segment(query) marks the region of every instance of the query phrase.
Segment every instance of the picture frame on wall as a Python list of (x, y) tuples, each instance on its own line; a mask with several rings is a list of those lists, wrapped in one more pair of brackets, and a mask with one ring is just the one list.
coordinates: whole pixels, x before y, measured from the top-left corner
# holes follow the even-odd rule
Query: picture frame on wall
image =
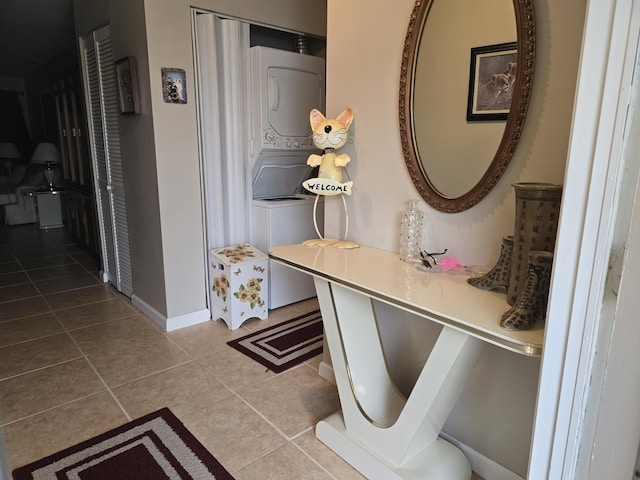
[(162, 78), (163, 98), (166, 103), (186, 104), (187, 102), (186, 77), (185, 70), (176, 68), (162, 68)]
[(517, 42), (498, 44), (471, 48), (468, 102), (467, 109), (467, 121), (485, 121), (506, 120), (512, 103), (514, 85), (516, 77), (517, 57)]
[(140, 114), (140, 103), (138, 85), (136, 62), (134, 57), (125, 57), (116, 61), (115, 64), (117, 87), (119, 98), (119, 110), (121, 115), (136, 114)]

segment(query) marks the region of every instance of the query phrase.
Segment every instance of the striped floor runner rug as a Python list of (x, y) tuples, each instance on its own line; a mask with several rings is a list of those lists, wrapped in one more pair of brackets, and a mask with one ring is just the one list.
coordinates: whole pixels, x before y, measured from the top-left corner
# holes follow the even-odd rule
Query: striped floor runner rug
[(319, 309), (245, 336), (226, 343), (232, 347), (258, 362), (274, 372), (279, 373), (321, 353), (323, 346), (323, 332), (322, 319)]
[(164, 408), (108, 432), (13, 471), (14, 480), (113, 480), (117, 479), (158, 480), (196, 479), (201, 480), (234, 480), (227, 471), (187, 429), (168, 408)]

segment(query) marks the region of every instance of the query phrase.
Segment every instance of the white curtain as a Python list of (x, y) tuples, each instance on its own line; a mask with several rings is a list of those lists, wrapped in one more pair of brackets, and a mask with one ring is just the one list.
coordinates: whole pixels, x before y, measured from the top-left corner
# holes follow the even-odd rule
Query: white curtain
[(200, 127), (206, 225), (206, 238), (208, 249), (241, 243), (249, 241), (251, 228), (251, 169), (249, 163), (249, 121), (250, 117), (249, 98), (249, 25), (238, 21), (222, 19), (212, 14), (196, 13), (195, 24), (196, 60), (200, 100)]

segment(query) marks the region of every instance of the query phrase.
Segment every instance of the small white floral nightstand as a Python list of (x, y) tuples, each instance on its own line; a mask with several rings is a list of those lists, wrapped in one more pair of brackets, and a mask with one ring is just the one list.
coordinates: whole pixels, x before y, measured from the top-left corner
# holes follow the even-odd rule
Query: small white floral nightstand
[(249, 244), (241, 244), (227, 247), (210, 250), (211, 304), (213, 320), (221, 319), (226, 323), (230, 330), (235, 330), (250, 318), (266, 319), (268, 315), (267, 301), (268, 297), (268, 259), (266, 255)]

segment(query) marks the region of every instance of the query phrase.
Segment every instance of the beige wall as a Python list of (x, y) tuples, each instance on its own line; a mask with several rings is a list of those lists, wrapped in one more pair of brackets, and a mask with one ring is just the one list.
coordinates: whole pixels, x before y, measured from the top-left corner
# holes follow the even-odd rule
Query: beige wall
[[(134, 296), (156, 311), (161, 317), (171, 317), (170, 291), (166, 284), (167, 268), (164, 257), (165, 243), (162, 231), (162, 214), (159, 203), (160, 190), (157, 178), (159, 169), (156, 159), (156, 148), (154, 140), (157, 136), (154, 130), (154, 112), (152, 106), (152, 91), (148, 87), (150, 82), (149, 61), (145, 23), (145, 10), (142, 2), (131, 2), (127, 0), (111, 0), (111, 33), (115, 60), (130, 55), (136, 58), (139, 84), (141, 88), (140, 102), (141, 114), (121, 117), (120, 130), (125, 180), (133, 274)], [(187, 280), (187, 285), (196, 286), (196, 282)]]
[[(398, 251), (399, 221), (407, 200), (418, 196), (404, 166), (398, 128), (398, 87), (402, 48), (413, 1), (386, 2), (382, 0), (328, 0), (327, 93), (327, 113), (334, 116), (347, 106), (355, 109), (354, 142), (342, 149), (353, 158), (347, 170), (354, 181), (354, 194), (348, 198), (350, 239), (385, 250)], [(563, 180), (586, 1), (582, 0), (559, 1), (535, 0), (537, 52), (536, 70), (530, 108), (519, 147), (510, 166), (494, 190), (479, 204), (467, 212), (452, 214), (441, 213), (421, 203), (426, 214), (425, 247), (436, 251), (445, 248), (468, 264), (491, 264), (498, 256), (501, 238), (513, 232), (514, 198), (511, 183), (518, 181), (543, 181), (559, 183)], [(466, 390), (444, 429), (451, 435), (522, 476), (526, 473), (540, 362), (489, 346), (477, 368), (474, 381)], [(381, 307), (382, 329), (392, 373), (405, 390), (422, 362), (418, 333), (423, 336), (425, 346), (432, 342), (427, 327)], [(343, 214), (340, 200), (328, 198), (325, 222), (327, 236), (342, 235)]]
[[(289, 0), (240, 2), (223, 0), (94, 0), (90, 1), (75, 0), (76, 29), (80, 36), (102, 24), (110, 22), (115, 59), (135, 55), (138, 65), (142, 115), (121, 118), (122, 153), (125, 170), (128, 216), (132, 257), (134, 296), (147, 312), (163, 318), (201, 317), (206, 308), (205, 268), (206, 262), (203, 231), (193, 57), (191, 31), (191, 6), (286, 29), (322, 36), (326, 34), (326, 11), (324, 2)], [(186, 73), (188, 102), (184, 105), (163, 103), (161, 92), (161, 67), (183, 68)]]

